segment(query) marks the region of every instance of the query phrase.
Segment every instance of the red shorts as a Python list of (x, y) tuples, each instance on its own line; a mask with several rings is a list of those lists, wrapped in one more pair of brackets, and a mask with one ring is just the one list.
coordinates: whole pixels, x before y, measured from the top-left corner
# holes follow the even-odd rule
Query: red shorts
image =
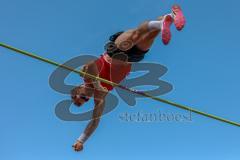
[[(95, 62), (97, 66), (99, 73), (99, 77), (100, 77), (107, 80), (118, 84), (130, 73), (131, 69), (131, 64), (129, 63), (124, 62), (116, 60), (113, 60), (110, 58), (113, 61), (109, 62), (106, 58), (106, 53), (103, 55), (98, 59)], [(113, 90), (113, 86), (105, 83), (103, 82), (101, 82), (101, 84), (102, 86), (107, 88), (109, 91), (112, 90)]]

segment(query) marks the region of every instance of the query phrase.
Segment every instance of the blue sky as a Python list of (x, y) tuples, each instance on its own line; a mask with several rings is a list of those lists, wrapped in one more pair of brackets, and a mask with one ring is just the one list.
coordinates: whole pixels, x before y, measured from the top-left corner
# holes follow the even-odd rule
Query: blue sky
[[(1, 0), (1, 9), (0, 42), (8, 44), (37, 54), (62, 63), (78, 55), (88, 54), (98, 56), (103, 52), (103, 46), (110, 34), (117, 31), (133, 28), (145, 20), (150, 20), (169, 12), (172, 4), (177, 3), (181, 5), (185, 12), (187, 20), (187, 25), (183, 32), (177, 32), (175, 28), (171, 28), (173, 36), (170, 45), (164, 46), (158, 37), (149, 55), (146, 56), (145, 62), (156, 62), (168, 67), (168, 72), (161, 78), (173, 84), (174, 88), (171, 92), (161, 97), (236, 121), (240, 122), (239, 95), (240, 85), (239, 66), (239, 49), (240, 23), (237, 18), (240, 2), (236, 0), (226, 1), (208, 0), (196, 1), (130, 0), (115, 1), (107, 0), (72, 1), (62, 0), (42, 1), (20, 0)], [(120, 121), (119, 115), (126, 112), (132, 113), (143, 112), (156, 112), (182, 114), (187, 114), (187, 112), (149, 99), (138, 99), (136, 107), (130, 107), (122, 100), (115, 110), (103, 118), (99, 127), (96, 132), (85, 145), (85, 150), (81, 153), (73, 152), (71, 146), (86, 126), (87, 122), (64, 122), (57, 118), (54, 112), (56, 104), (67, 97), (52, 90), (48, 83), (49, 77), (55, 68), (51, 66), (14, 53), (0, 47), (0, 71), (1, 75), (0, 82), (0, 124), (1, 128), (0, 135), (0, 159), (22, 160), (55, 159), (61, 160), (70, 159), (140, 159), (146, 159), (161, 158), (175, 160), (205, 159), (232, 160), (239, 160), (239, 136), (240, 132), (239, 128), (232, 126), (194, 114), (192, 122), (175, 122), (133, 123)], [(77, 84), (83, 81), (76, 75), (70, 75), (67, 82), (71, 84)], [(93, 103), (89, 103), (85, 108), (91, 108)]]

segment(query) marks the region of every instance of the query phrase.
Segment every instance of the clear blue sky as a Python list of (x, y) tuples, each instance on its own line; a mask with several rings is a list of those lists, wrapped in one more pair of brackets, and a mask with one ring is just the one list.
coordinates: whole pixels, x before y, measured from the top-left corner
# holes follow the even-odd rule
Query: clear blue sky
[[(172, 27), (173, 38), (170, 45), (164, 47), (159, 38), (156, 42), (149, 55), (146, 56), (145, 62), (157, 62), (167, 67), (169, 71), (162, 78), (174, 85), (174, 90), (162, 97), (211, 113), (240, 122), (240, 104), (239, 100), (240, 80), (239, 71), (240, 65), (239, 61), (240, 57), (239, 33), (240, 23), (237, 17), (240, 2), (236, 0), (227, 1), (207, 0), (197, 1), (129, 0), (114, 1), (110, 0), (90, 0), (86, 1), (48, 0), (35, 1), (29, 0), (0, 0), (1, 6), (0, 41), (54, 60), (62, 63), (71, 58), (83, 54), (100, 55), (103, 51), (103, 45), (112, 32), (135, 27), (143, 21), (153, 19), (162, 14), (169, 12), (172, 4), (179, 3), (185, 11), (187, 19), (187, 26), (183, 32), (178, 32)], [(192, 122), (127, 123), (120, 120), (119, 115), (126, 112), (157, 112), (187, 114), (186, 112), (148, 99), (139, 99), (137, 105), (131, 108), (121, 101), (117, 109), (105, 116), (96, 132), (86, 144), (85, 149), (82, 153), (76, 153), (72, 151), (71, 145), (84, 129), (86, 122), (63, 122), (54, 115), (55, 104), (67, 97), (51, 89), (48, 83), (49, 77), (55, 68), (51, 66), (14, 53), (10, 51), (0, 48), (0, 109), (0, 159), (17, 160), (51, 160), (55, 159), (62, 160), (85, 159), (89, 160), (102, 159), (109, 160), (135, 159), (142, 160), (149, 159), (182, 160), (208, 160), (212, 159), (225, 160), (240, 160), (240, 151), (239, 141), (240, 129), (229, 125), (194, 114)], [(68, 78), (67, 83), (77, 84), (81, 82), (80, 78), (74, 74)], [(91, 108), (93, 103), (89, 103), (85, 108)]]

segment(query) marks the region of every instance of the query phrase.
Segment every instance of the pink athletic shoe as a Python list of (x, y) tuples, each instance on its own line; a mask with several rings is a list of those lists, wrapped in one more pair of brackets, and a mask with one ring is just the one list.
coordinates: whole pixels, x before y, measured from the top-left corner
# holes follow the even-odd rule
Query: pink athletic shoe
[(170, 27), (173, 22), (173, 19), (170, 15), (166, 15), (164, 18), (163, 22), (162, 31), (162, 42), (166, 45), (170, 42), (171, 38), (171, 34)]
[(179, 5), (175, 5), (172, 7), (172, 11), (174, 15), (174, 23), (177, 29), (178, 31), (179, 29), (179, 31), (183, 29), (186, 22), (184, 15), (180, 6)]

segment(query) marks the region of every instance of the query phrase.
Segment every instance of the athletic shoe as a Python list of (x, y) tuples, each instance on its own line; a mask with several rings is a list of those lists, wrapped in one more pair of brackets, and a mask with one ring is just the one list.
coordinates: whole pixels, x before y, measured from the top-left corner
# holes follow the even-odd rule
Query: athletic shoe
[(178, 31), (179, 29), (179, 31), (183, 29), (186, 22), (184, 15), (180, 6), (179, 5), (175, 5), (172, 7), (172, 11), (174, 18), (174, 23), (177, 29)]
[(164, 18), (162, 26), (162, 31), (161, 29), (162, 35), (162, 42), (166, 45), (170, 42), (171, 38), (171, 33), (170, 29), (172, 22), (173, 24), (173, 19), (170, 15), (166, 15)]

